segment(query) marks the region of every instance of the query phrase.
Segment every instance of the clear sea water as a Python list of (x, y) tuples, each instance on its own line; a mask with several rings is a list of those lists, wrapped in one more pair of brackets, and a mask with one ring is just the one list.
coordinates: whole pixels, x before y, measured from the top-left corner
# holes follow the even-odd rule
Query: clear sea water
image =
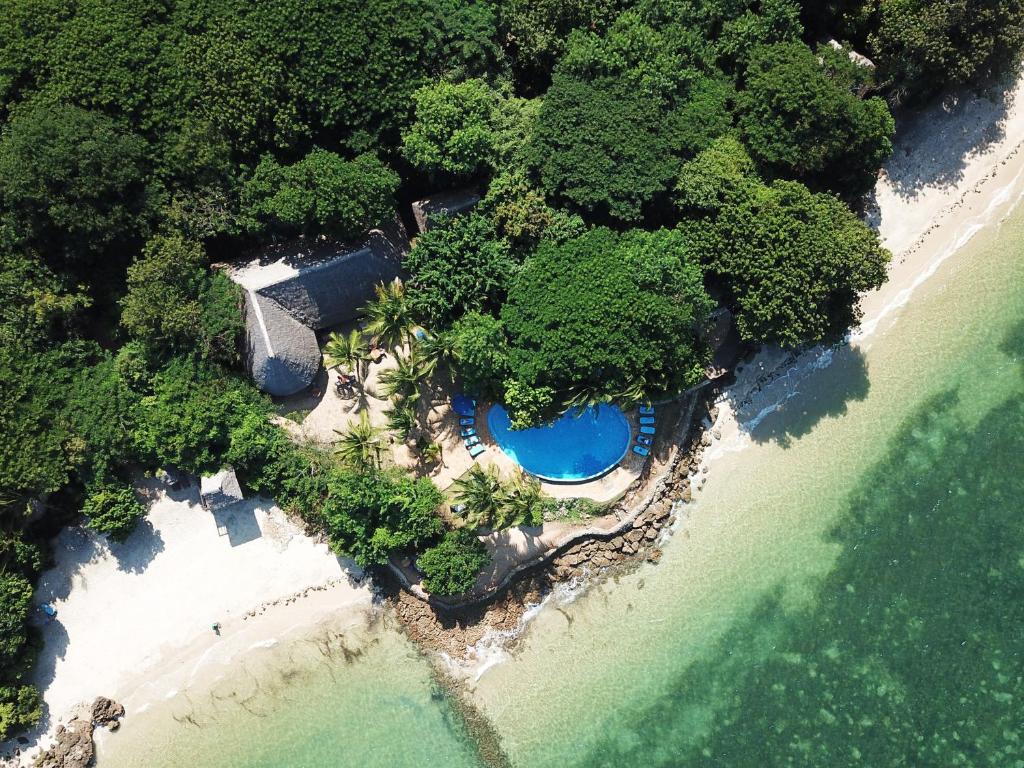
[(488, 412), (488, 427), (494, 440), (509, 457), (527, 471), (541, 478), (558, 481), (578, 481), (599, 476), (617, 465), (629, 449), (631, 438), (631, 428), (623, 412), (615, 405), (590, 406), (581, 411), (571, 410), (549, 424), (522, 430), (512, 430), (510, 416), (500, 404), (495, 404)]
[(480, 743), (430, 675), (430, 666), (390, 627), (382, 624), (346, 635), (349, 653), (325, 653), (314, 639), (261, 653), (210, 691), (189, 691), (135, 718), (106, 741), (100, 768), (182, 766), (191, 768), (510, 765), (524, 768), (630, 766), (830, 767), (837, 766), (1024, 766), (1024, 216), (1019, 212), (1001, 228), (983, 231), (915, 294), (912, 301), (857, 347), (837, 350), (830, 365), (793, 383), (800, 392), (759, 424), (746, 448), (722, 456), (684, 526), (665, 547), (662, 561), (541, 609), (515, 653), (474, 682), (468, 696), (498, 742)]

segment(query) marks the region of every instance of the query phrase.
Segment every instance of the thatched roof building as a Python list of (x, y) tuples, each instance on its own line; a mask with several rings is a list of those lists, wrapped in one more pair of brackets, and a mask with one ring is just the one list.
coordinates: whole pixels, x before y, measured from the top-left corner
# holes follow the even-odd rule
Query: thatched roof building
[(245, 289), (246, 359), (249, 370), (258, 387), (269, 394), (283, 396), (294, 394), (309, 386), (319, 370), (321, 357), (315, 331), (352, 320), (371, 297), (377, 284), (394, 279), (400, 272), (402, 259), (408, 249), (408, 237), (398, 220), (388, 226), (373, 230), (359, 243), (299, 239), (268, 247), (247, 262), (234, 265), (229, 270), (230, 277)]

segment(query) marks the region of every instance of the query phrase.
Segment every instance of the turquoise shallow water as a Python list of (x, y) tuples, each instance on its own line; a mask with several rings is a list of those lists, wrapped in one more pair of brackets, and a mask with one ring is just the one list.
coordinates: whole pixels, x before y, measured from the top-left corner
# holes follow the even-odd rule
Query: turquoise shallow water
[(501, 743), (497, 758), (488, 742), (483, 759), (459, 714), (431, 680), (428, 664), (389, 626), (380, 625), (345, 634), (347, 653), (323, 653), (317, 641), (285, 646), (246, 663), (246, 671), (138, 716), (106, 744), (100, 768), (136, 766), (458, 766), (506, 763), (527, 768), (554, 766), (1024, 766), (1024, 330), (1024, 215), (1019, 213), (1000, 229), (985, 232), (939, 270), (892, 323), (858, 346), (837, 350), (830, 365), (799, 381), (799, 393), (750, 433), (748, 448), (722, 456), (684, 526), (666, 546), (662, 563), (596, 586), (580, 598), (555, 601), (539, 614), (513, 656), (475, 682), (470, 697)]

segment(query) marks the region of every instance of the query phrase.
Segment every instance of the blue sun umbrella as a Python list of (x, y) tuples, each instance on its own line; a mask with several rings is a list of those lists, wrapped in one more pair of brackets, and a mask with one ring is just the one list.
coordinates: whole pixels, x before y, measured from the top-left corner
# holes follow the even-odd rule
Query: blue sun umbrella
[(456, 395), (452, 400), (452, 408), (458, 415), (466, 417), (474, 415), (476, 401), (461, 393)]

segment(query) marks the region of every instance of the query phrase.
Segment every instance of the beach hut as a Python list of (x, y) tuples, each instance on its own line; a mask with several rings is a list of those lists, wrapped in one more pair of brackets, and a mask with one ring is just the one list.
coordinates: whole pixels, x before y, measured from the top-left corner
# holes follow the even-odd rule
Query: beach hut
[(200, 485), (200, 499), (203, 507), (212, 512), (232, 505), (243, 500), (243, 495), (234, 470), (230, 468), (226, 468), (215, 474), (202, 477)]
[(321, 355), (316, 332), (355, 319), (364, 305), (373, 298), (375, 285), (392, 281), (401, 271), (401, 261), (410, 246), (403, 224), (397, 219), (372, 230), (358, 242), (344, 243), (322, 238), (301, 238), (271, 245), (227, 267), (227, 275), (243, 288), (245, 332), (244, 357), (251, 376), (261, 390), (275, 396), (289, 396), (304, 390), (312, 383), (320, 369)]

